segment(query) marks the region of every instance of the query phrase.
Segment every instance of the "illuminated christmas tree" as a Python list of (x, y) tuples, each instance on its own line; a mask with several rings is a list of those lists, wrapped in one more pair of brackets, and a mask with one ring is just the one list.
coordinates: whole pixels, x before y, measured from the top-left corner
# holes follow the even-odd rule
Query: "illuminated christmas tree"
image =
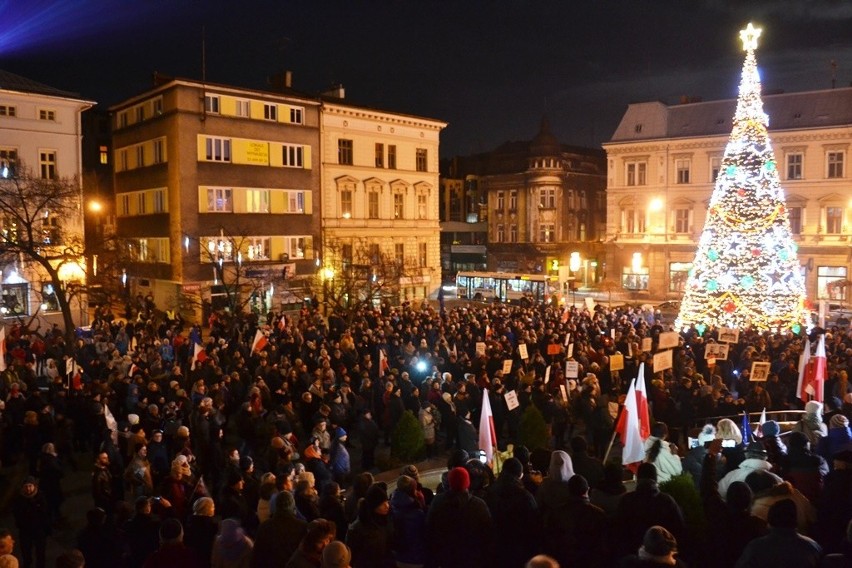
[(791, 330), (798, 333), (805, 321), (805, 290), (797, 255), (797, 246), (791, 234), (788, 213), (767, 128), (768, 118), (763, 111), (759, 74), (754, 53), (761, 30), (749, 25), (740, 34), (746, 53), (733, 127), (711, 198), (706, 222), (687, 282), (679, 316), (676, 322), (677, 329), (694, 327), (701, 333), (709, 325), (762, 330)]

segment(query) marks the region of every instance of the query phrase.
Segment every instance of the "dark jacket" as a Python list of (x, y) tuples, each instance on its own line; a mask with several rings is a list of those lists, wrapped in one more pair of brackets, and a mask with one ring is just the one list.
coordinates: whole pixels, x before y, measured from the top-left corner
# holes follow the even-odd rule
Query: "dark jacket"
[(472, 423), (468, 420), (460, 418), (458, 421), (458, 447), (464, 450), (472, 457), (477, 457), (479, 448), (478, 433)]
[(838, 469), (826, 475), (823, 491), (817, 504), (818, 526), (818, 540), (829, 553), (840, 552), (845, 539), (847, 525), (852, 518), (852, 469)]
[(186, 523), (184, 531), (184, 541), (185, 545), (195, 550), (203, 566), (209, 566), (214, 542), (219, 530), (219, 522), (216, 518), (202, 515), (191, 515)]
[(556, 507), (551, 507), (543, 519), (543, 534), (544, 552), (552, 556), (563, 566), (581, 566), (591, 568), (604, 565), (605, 549), (606, 515), (602, 509), (590, 503), (588, 499), (571, 496), (568, 501)]
[(252, 554), (251, 568), (279, 568), (287, 563), (298, 547), (306, 532), (307, 522), (296, 518), (293, 514), (283, 512), (274, 514), (270, 519), (264, 522), (259, 526)]
[(392, 549), (393, 526), (389, 515), (382, 517), (367, 509), (363, 501), (359, 505), (358, 519), (349, 527), (346, 538), (346, 543), (349, 547), (352, 555), (351, 564), (352, 568), (394, 568), (395, 564)]
[(491, 565), (490, 560), (492, 527), (493, 523), (487, 506), (484, 501), (465, 492), (449, 490), (435, 496), (427, 516), (426, 524), (427, 542), (434, 545), (429, 547), (428, 551), (432, 565), (438, 568), (479, 568)]
[(669, 530), (680, 543), (685, 536), (685, 524), (681, 508), (670, 495), (661, 492), (656, 481), (642, 479), (637, 482), (636, 490), (622, 496), (613, 523), (611, 534), (611, 551), (616, 552), (618, 556), (634, 553), (642, 543), (645, 532), (652, 526), (659, 525)]
[(507, 568), (520, 566), (537, 553), (541, 537), (541, 525), (538, 515), (538, 508), (534, 498), (524, 487), (522, 482), (503, 473), (488, 489), (486, 500), (494, 527), (494, 566)]
[(815, 568), (819, 566), (822, 550), (820, 546), (813, 540), (798, 533), (795, 529), (779, 528), (772, 527), (767, 535), (756, 539), (748, 544), (736, 564), (737, 568), (765, 567), (780, 568)]
[(426, 518), (426, 511), (415, 498), (398, 490), (392, 493), (390, 501), (391, 513), (393, 518), (394, 532), (393, 547), (397, 561), (410, 564), (425, 564), (426, 556), (425, 526)]

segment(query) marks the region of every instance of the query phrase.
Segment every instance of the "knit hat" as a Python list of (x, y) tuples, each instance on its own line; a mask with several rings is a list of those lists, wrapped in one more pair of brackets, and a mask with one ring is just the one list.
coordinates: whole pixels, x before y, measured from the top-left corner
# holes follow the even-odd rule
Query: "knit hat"
[(706, 424), (702, 429), (697, 438), (699, 446), (703, 447), (706, 443), (711, 442), (715, 439), (716, 435), (716, 428), (711, 424)]
[(171, 467), (171, 471), (189, 477), (192, 473), (188, 461), (188, 459), (185, 455), (179, 454), (175, 458), (172, 462)]
[(405, 475), (410, 477), (416, 480), (419, 476), (419, 472), (416, 466), (411, 464), (404, 467), (401, 472), (401, 475)]
[(347, 436), (347, 432), (342, 427), (338, 427), (335, 431), (335, 438), (339, 440), (344, 440)]
[(646, 532), (643, 539), (643, 547), (646, 552), (653, 556), (665, 556), (672, 552), (677, 550), (677, 543), (675, 538), (668, 530), (661, 526), (656, 525), (649, 528)]
[(777, 437), (780, 433), (780, 426), (776, 421), (772, 420), (768, 420), (761, 426), (761, 430), (764, 436), (773, 436)]
[(470, 485), (470, 477), (468, 471), (462, 467), (454, 467), (448, 474), (448, 483), (451, 489), (455, 491), (464, 491), (468, 489)]
[(348, 568), (351, 560), (351, 552), (347, 545), (340, 541), (336, 540), (329, 543), (323, 550), (321, 568)]
[(381, 483), (375, 483), (370, 486), (365, 496), (365, 503), (367, 510), (372, 511), (374, 510), (385, 502), (389, 500), (388, 497), (386, 487)]
[(849, 421), (847, 417), (841, 414), (836, 414), (831, 417), (829, 424), (829, 428), (843, 428), (849, 426)]
[(817, 415), (821, 415), (823, 408), (823, 404), (817, 401), (808, 401), (805, 406), (805, 410), (806, 414)]
[(163, 542), (170, 542), (181, 541), (183, 534), (183, 529), (180, 521), (174, 518), (167, 518), (161, 524), (159, 532), (160, 540)]

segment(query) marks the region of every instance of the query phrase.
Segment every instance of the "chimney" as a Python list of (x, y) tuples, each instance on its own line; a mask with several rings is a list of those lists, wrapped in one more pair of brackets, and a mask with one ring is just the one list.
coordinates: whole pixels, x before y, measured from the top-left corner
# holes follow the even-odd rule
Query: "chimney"
[(280, 91), (284, 91), (292, 88), (292, 71), (286, 70), (271, 76), (267, 79), (267, 83), (275, 90)]
[(339, 83), (335, 83), (327, 90), (321, 93), (321, 96), (340, 99), (345, 99), (345, 89), (343, 85)]

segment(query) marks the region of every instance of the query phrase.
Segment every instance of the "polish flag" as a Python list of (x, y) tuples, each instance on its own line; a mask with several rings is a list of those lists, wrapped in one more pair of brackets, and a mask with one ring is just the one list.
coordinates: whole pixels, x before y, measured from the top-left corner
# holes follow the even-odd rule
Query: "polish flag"
[(389, 371), (389, 365), (387, 357), (383, 349), (379, 349), (379, 370), (378, 368), (379, 377), (383, 377), (385, 373)]
[(284, 331), (284, 330), (286, 326), (286, 316), (282, 314), (278, 322), (278, 327), (279, 331)]
[(824, 402), (824, 386), (826, 373), (825, 334), (819, 336), (820, 337), (815, 354), (809, 362), (804, 383), (804, 393), (808, 395), (815, 400), (820, 402)]
[(766, 422), (766, 408), (764, 407), (761, 414), (759, 418), (758, 424), (757, 435), (759, 437), (763, 437), (762, 429), (762, 425)]
[(640, 363), (638, 374), (636, 381), (636, 400), (639, 423), (640, 431), (640, 435), (643, 442), (650, 436), (650, 423), (648, 399), (644, 377), (644, 363)]
[(206, 361), (207, 357), (206, 351), (201, 344), (195, 343), (193, 346), (193, 354), (191, 358), (191, 365), (190, 370), (195, 370), (197, 364), (201, 364)]
[(486, 339), (490, 339), (491, 338), (493, 333), (491, 328), (490, 325), (486, 324), (485, 333), (485, 337)]
[(639, 415), (637, 404), (636, 380), (633, 380), (627, 393), (624, 406), (616, 427), (623, 447), (622, 454), (622, 464), (632, 470), (638, 469), (638, 464), (645, 459), (644, 440), (641, 435)]
[(497, 447), (497, 439), (492, 410), (488, 396), (488, 389), (483, 389), (483, 396), (479, 428), (479, 443), (478, 441), (479, 450), (485, 454), (487, 464), (492, 464), (494, 452)]
[(800, 356), (798, 368), (798, 379), (796, 391), (796, 395), (804, 402), (808, 402), (807, 394), (803, 391), (804, 387), (805, 377), (811, 355), (810, 356), (811, 347), (809, 339), (807, 338), (802, 352)]
[(7, 370), (6, 359), (6, 342), (5, 327), (0, 327), (0, 372)]
[(260, 352), (267, 346), (268, 340), (265, 334), (259, 329), (258, 329), (254, 338), (252, 346), (252, 353), (256, 352)]

